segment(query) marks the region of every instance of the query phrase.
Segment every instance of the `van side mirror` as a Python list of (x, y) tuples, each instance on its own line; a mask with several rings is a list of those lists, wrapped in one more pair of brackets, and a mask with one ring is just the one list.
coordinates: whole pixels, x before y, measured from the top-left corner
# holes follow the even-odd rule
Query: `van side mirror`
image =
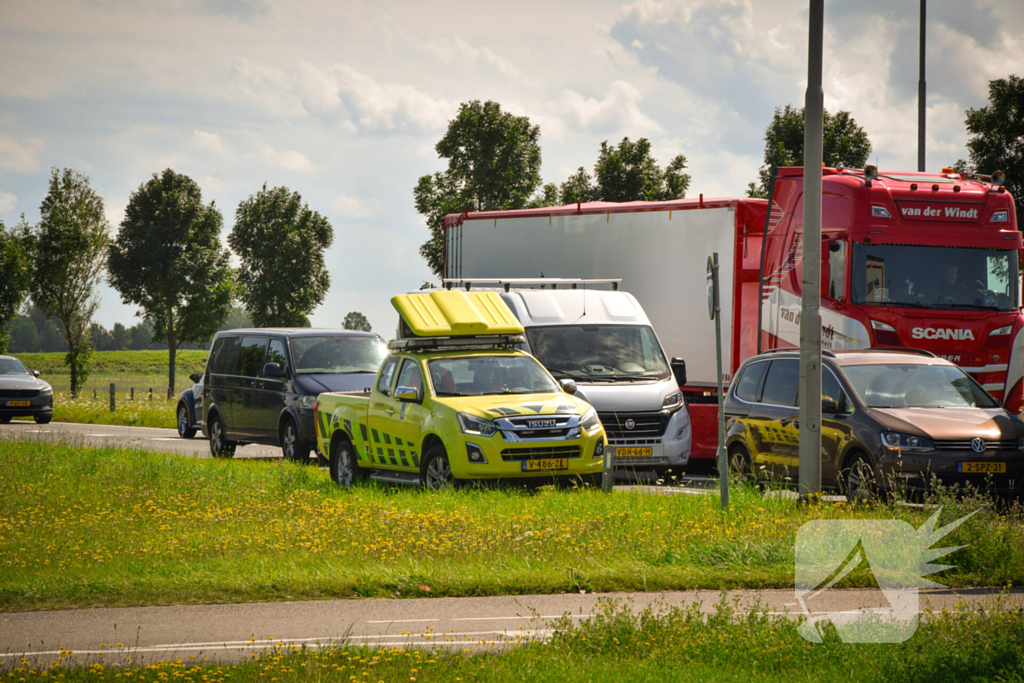
[(268, 377), (282, 377), (286, 374), (283, 368), (276, 362), (265, 363), (263, 367), (263, 376)]
[(419, 402), (419, 392), (415, 388), (407, 386), (397, 386), (394, 393), (394, 398), (399, 401), (406, 402)]
[(559, 382), (564, 392), (568, 394), (573, 395), (577, 393), (577, 387), (576, 382), (572, 379), (561, 379)]
[(833, 414), (837, 413), (839, 409), (837, 401), (831, 397), (827, 396), (822, 396), (822, 413)]
[(189, 379), (194, 383), (198, 383), (202, 376), (200, 373), (191, 373), (193, 374), (189, 375)]
[(670, 364), (673, 373), (676, 379), (677, 383), (680, 387), (685, 386), (687, 382), (686, 364), (684, 359), (680, 358), (672, 358)]

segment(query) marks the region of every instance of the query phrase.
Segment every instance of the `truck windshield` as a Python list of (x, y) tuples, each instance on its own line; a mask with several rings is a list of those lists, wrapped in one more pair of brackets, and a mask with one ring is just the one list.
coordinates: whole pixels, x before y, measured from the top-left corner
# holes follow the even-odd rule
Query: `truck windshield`
[(886, 244), (874, 245), (856, 243), (853, 248), (852, 301), (857, 304), (919, 307), (935, 309), (959, 308), (1010, 311), (1018, 308), (1018, 256), (1017, 251), (976, 248), (892, 245)]
[(977, 407), (982, 408), (999, 408), (999, 403), (992, 398), (972, 379), (957, 367), (941, 365), (909, 364), (888, 363), (878, 364), (844, 366), (843, 371), (860, 398), (868, 407), (881, 408)]
[(574, 325), (533, 327), (527, 329), (527, 336), (532, 353), (558, 378), (571, 378), (583, 381), (627, 381), (668, 379), (671, 374), (658, 340), (650, 326), (626, 325)]
[(290, 342), (295, 374), (337, 374), (376, 373), (387, 353), (387, 349), (377, 337), (361, 336), (307, 336), (293, 337)]
[(531, 357), (524, 355), (480, 356), (445, 358), (432, 360), (428, 363), (435, 396), (475, 396), (501, 394), (559, 393), (561, 390), (539, 364)]

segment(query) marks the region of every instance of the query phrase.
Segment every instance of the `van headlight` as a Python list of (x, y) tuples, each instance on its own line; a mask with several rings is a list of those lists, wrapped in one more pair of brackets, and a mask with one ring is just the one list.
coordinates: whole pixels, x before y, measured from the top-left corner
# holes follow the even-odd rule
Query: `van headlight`
[(934, 450), (932, 442), (927, 438), (893, 432), (881, 432), (881, 438), (882, 444), (888, 451), (917, 452), (926, 452)]
[(672, 409), (681, 406), (683, 402), (683, 393), (680, 391), (676, 391), (666, 396), (663, 400), (662, 410)]
[(595, 409), (592, 406), (583, 417), (580, 424), (583, 429), (588, 432), (592, 431), (598, 428), (601, 424), (599, 418)]
[(463, 433), (472, 435), (489, 437), (495, 434), (497, 430), (497, 426), (492, 421), (479, 418), (475, 416), (465, 413), (458, 413), (458, 418)]

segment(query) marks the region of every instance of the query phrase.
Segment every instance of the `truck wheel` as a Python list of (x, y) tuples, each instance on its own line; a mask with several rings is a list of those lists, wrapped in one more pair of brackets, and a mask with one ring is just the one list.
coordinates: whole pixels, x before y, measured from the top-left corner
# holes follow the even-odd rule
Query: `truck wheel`
[(329, 462), (329, 470), (332, 481), (341, 486), (350, 487), (365, 476), (364, 470), (358, 463), (354, 447), (347, 438), (339, 438), (331, 447)]
[(281, 443), (283, 455), (285, 459), (300, 463), (304, 463), (308, 462), (310, 453), (310, 446), (300, 443), (298, 430), (293, 419), (287, 418), (284, 423), (281, 432)]
[(432, 447), (426, 455), (423, 471), (423, 486), (428, 489), (436, 490), (443, 489), (450, 489), (455, 487), (455, 480), (446, 451), (443, 445), (438, 444)]
[(177, 416), (177, 428), (180, 438), (191, 439), (195, 436), (196, 432), (195, 428), (190, 427), (190, 423), (188, 409), (186, 405), (183, 403), (178, 405)]
[(215, 413), (210, 419), (208, 428), (211, 453), (214, 458), (233, 458), (238, 443), (227, 440), (225, 431), (221, 417)]

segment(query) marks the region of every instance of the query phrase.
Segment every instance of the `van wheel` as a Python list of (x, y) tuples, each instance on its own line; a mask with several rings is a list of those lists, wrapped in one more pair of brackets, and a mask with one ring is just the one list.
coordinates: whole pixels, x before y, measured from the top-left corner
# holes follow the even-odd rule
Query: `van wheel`
[(214, 414), (210, 419), (208, 428), (211, 453), (214, 458), (233, 458), (238, 443), (226, 439), (226, 432), (222, 420), (218, 414)]
[(456, 481), (451, 469), (449, 458), (443, 445), (438, 444), (432, 447), (426, 455), (423, 471), (423, 484), (424, 488), (435, 490), (446, 489), (451, 489), (455, 487)]
[(332, 481), (341, 486), (350, 487), (365, 477), (365, 471), (358, 463), (356, 454), (353, 446), (347, 438), (339, 438), (331, 447), (329, 462), (329, 470)]
[(289, 418), (285, 420), (281, 432), (281, 445), (284, 458), (295, 462), (304, 463), (308, 462), (311, 448), (308, 445), (300, 443), (299, 438), (298, 430), (293, 419)]
[(878, 500), (879, 493), (874, 471), (868, 458), (862, 454), (858, 454), (853, 457), (849, 466), (845, 471), (845, 484), (847, 501), (853, 503), (863, 503)]
[(195, 436), (196, 432), (195, 428), (190, 427), (190, 423), (188, 409), (186, 405), (183, 403), (178, 405), (177, 416), (177, 428), (180, 438), (191, 439)]

